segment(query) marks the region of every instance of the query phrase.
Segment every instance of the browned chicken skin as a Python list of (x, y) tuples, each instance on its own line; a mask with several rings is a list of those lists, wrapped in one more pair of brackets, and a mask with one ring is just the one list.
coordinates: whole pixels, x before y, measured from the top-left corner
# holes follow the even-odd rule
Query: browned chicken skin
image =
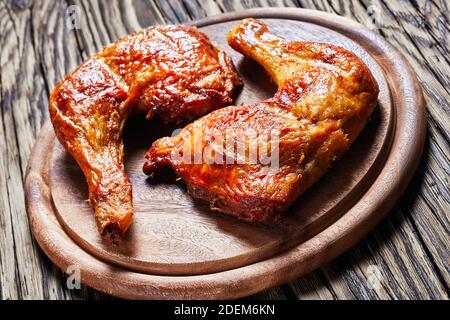
[(52, 92), (49, 103), (50, 116), (58, 139), (76, 160), (84, 173), (89, 187), (89, 201), (94, 210), (99, 231), (117, 243), (131, 224), (133, 211), (131, 184), (124, 171), (123, 156), (122, 131), (125, 122), (131, 110), (139, 110), (147, 112), (147, 118), (151, 118), (156, 114), (166, 122), (176, 123), (197, 118), (212, 110), (230, 103), (233, 91), (240, 81), (228, 56), (213, 45), (204, 34), (193, 27), (181, 26), (152, 27), (126, 37), (107, 47), (94, 57), (86, 61), (61, 81)]
[[(279, 87), (274, 97), (258, 104), (227, 107), (210, 113), (184, 128), (176, 137), (160, 139), (153, 144), (146, 156), (147, 161), (143, 169), (148, 175), (162, 166), (170, 166), (187, 183), (191, 196), (210, 201), (211, 208), (248, 221), (263, 221), (274, 220), (326, 171), (332, 161), (338, 158), (346, 151), (365, 125), (376, 104), (378, 92), (378, 87), (368, 67), (353, 53), (338, 47), (322, 43), (290, 42), (269, 32), (262, 22), (247, 18), (228, 33), (228, 42), (233, 48), (262, 65)], [(278, 160), (276, 167), (258, 158), (254, 162), (250, 157), (250, 148), (260, 142), (261, 150), (272, 150), (269, 154)], [(248, 139), (240, 158), (235, 141), (238, 136), (244, 136)], [(200, 148), (200, 154), (206, 154), (208, 160), (197, 164), (190, 153), (197, 154)], [(270, 136), (277, 131), (278, 140), (262, 139)], [(233, 147), (227, 150), (226, 145), (231, 141)], [(227, 158), (235, 160), (231, 165)], [(254, 135), (245, 135), (250, 130)], [(230, 157), (229, 150), (234, 151)], [(277, 148), (273, 148), (276, 141)]]

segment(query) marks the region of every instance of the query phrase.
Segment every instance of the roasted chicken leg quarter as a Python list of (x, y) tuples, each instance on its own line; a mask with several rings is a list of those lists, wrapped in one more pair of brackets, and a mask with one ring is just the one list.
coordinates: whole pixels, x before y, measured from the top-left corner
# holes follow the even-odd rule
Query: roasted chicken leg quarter
[[(326, 171), (332, 161), (340, 157), (349, 147), (364, 127), (376, 104), (378, 93), (378, 86), (367, 66), (354, 54), (342, 48), (323, 43), (301, 42), (291, 42), (270, 32), (265, 24), (257, 20), (245, 19), (228, 33), (228, 42), (236, 50), (261, 64), (279, 87), (274, 97), (260, 103), (222, 108), (203, 117), (184, 128), (177, 136), (163, 138), (154, 142), (147, 154), (144, 170), (148, 175), (163, 166), (169, 166), (187, 183), (190, 194), (194, 197), (209, 201), (212, 209), (226, 213), (248, 221), (271, 221), (279, 218), (281, 212), (285, 210)], [(197, 155), (202, 155), (202, 161), (194, 161)], [(268, 154), (266, 158), (259, 157), (259, 153)], [(258, 157), (254, 157), (253, 150), (257, 150)]]
[(214, 46), (204, 34), (193, 27), (181, 26), (150, 27), (150, 28), (126, 37), (107, 47), (99, 53), (86, 61), (63, 79), (55, 88), (50, 96), (49, 107), (51, 119), (58, 139), (75, 159), (85, 175), (89, 189), (89, 201), (95, 212), (95, 217), (100, 233), (118, 242), (127, 230), (132, 220), (133, 208), (130, 182), (124, 171), (122, 135), (124, 124), (131, 111), (145, 111), (149, 119), (156, 115), (160, 116), (165, 122), (177, 123), (194, 119), (212, 110), (230, 103), (232, 93), (240, 81), (228, 56)]

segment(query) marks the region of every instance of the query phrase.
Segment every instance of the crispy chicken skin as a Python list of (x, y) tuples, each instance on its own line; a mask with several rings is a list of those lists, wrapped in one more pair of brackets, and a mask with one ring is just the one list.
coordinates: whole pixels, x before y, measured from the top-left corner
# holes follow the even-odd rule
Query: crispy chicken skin
[(63, 79), (55, 88), (51, 94), (49, 104), (50, 117), (59, 140), (75, 159), (85, 175), (89, 189), (89, 202), (95, 212), (95, 217), (100, 233), (117, 242), (121, 239), (132, 221), (133, 210), (131, 184), (124, 171), (122, 133), (125, 122), (131, 111), (145, 111), (149, 120), (156, 114), (166, 122), (177, 123), (197, 118), (212, 110), (230, 103), (232, 92), (241, 83), (228, 56), (214, 46), (205, 35), (194, 27), (180, 26), (161, 26), (149, 28), (126, 37), (105, 48), (98, 54), (86, 61)]
[[(191, 196), (209, 201), (212, 209), (249, 221), (272, 221), (280, 218), (280, 213), (285, 210), (326, 171), (332, 161), (340, 157), (349, 147), (364, 127), (376, 104), (378, 92), (378, 86), (367, 66), (354, 54), (344, 49), (324, 43), (291, 42), (269, 32), (267, 27), (259, 20), (245, 19), (228, 33), (228, 42), (236, 50), (261, 64), (279, 87), (274, 97), (257, 104), (226, 107), (208, 114), (184, 128), (177, 136), (156, 140), (146, 155), (147, 161), (144, 166), (144, 172), (149, 174), (163, 166), (169, 166), (185, 181)], [(229, 142), (227, 133), (232, 132), (237, 136), (244, 135), (250, 129), (258, 134), (249, 136), (242, 163), (226, 161), (230, 149), (222, 148)], [(261, 149), (272, 150), (272, 144), (260, 137), (270, 136), (273, 131), (278, 133), (278, 149), (273, 149), (270, 155), (278, 158), (278, 166), (273, 166), (266, 161), (250, 161), (249, 153), (250, 146), (263, 141)], [(197, 152), (196, 148), (217, 161), (205, 161), (197, 163), (184, 154), (188, 149)], [(216, 136), (227, 137), (224, 142)], [(221, 164), (222, 156), (225, 161)]]

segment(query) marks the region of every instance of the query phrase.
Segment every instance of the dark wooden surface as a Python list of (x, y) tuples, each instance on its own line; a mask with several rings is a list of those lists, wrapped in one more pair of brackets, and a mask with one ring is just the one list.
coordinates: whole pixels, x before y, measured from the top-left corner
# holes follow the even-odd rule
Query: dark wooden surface
[[(68, 290), (64, 274), (48, 260), (31, 236), (25, 209), (22, 183), (28, 156), (40, 127), (48, 117), (47, 102), (49, 92), (57, 82), (83, 59), (91, 55), (104, 45), (135, 30), (157, 23), (178, 23), (224, 12), (259, 6), (296, 6), (327, 11), (346, 16), (373, 27), (405, 55), (416, 71), (424, 89), (429, 120), (427, 143), (418, 171), (404, 196), (389, 216), (367, 237), (355, 247), (328, 265), (294, 282), (264, 292), (250, 298), (306, 299), (310, 298), (329, 299), (448, 299), (450, 282), (450, 194), (449, 190), (450, 154), (450, 121), (449, 10), (450, 4), (446, 0), (394, 1), (139, 1), (49, 1), (1, 0), (0, 5), (0, 97), (1, 113), (0, 136), (0, 187), (1, 191), (0, 212), (0, 299), (52, 299), (111, 298), (92, 289)], [(81, 23), (79, 30), (69, 30), (65, 22), (66, 9), (75, 4), (81, 9)]]

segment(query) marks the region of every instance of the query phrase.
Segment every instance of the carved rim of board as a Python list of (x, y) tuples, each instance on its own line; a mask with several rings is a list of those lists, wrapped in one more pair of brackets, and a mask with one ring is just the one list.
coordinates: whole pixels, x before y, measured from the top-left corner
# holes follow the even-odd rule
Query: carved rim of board
[(379, 64), (385, 74), (394, 103), (395, 121), (392, 144), (382, 168), (364, 195), (339, 219), (318, 234), (297, 246), (270, 258), (230, 270), (209, 274), (186, 276), (169, 276), (138, 273), (99, 260), (82, 249), (64, 232), (55, 215), (49, 187), (48, 165), (51, 154), (45, 152), (54, 140), (53, 130), (49, 122), (43, 127), (30, 157), (25, 180), (26, 205), (32, 231), (40, 246), (53, 262), (65, 272), (69, 266), (79, 266), (82, 283), (106, 293), (125, 298), (170, 299), (224, 299), (246, 296), (295, 279), (328, 262), (354, 245), (374, 227), (392, 208), (409, 183), (419, 162), (426, 136), (426, 122), (425, 103), (420, 85), (412, 68), (401, 53), (380, 36), (358, 23), (346, 18), (314, 10), (285, 8), (264, 8), (249, 10), (212, 17), (193, 23), (199, 27), (250, 17), (263, 18), (290, 19), (319, 25), (343, 34), (361, 45)]

